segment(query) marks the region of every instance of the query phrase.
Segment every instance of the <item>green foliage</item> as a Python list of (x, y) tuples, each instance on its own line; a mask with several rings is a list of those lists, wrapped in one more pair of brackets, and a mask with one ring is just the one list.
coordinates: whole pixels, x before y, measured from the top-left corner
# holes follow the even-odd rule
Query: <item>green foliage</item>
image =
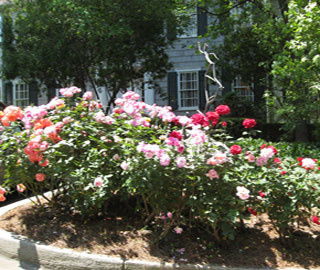
[[(268, 90), (269, 111), (276, 111), (276, 115), (270, 120), (283, 121), (288, 132), (306, 130), (306, 124), (314, 123), (318, 120), (319, 70), (319, 4), (315, 1), (294, 0), (288, 1), (214, 1), (202, 1), (215, 19), (211, 26), (209, 36), (215, 38), (223, 35), (224, 39), (215, 50), (221, 59), (220, 63), (223, 81), (230, 82), (237, 75), (241, 75), (242, 79), (247, 85), (254, 84), (255, 101), (261, 101), (264, 91)], [(306, 132), (300, 136), (296, 135), (298, 140), (308, 140)]]
[[(139, 0), (127, 1), (107, 1), (95, 0), (91, 1), (42, 0), (32, 1), (16, 0), (5, 13), (5, 21), (7, 26), (4, 30), (4, 74), (7, 79), (12, 79), (19, 77), (25, 80), (38, 80), (49, 88), (57, 88), (73, 84), (81, 85), (84, 90), (89, 83), (94, 90), (99, 86), (105, 86), (110, 90), (114, 91), (112, 100), (119, 91), (133, 85), (140, 87), (145, 73), (151, 74), (150, 80), (164, 76), (170, 66), (165, 50), (169, 44), (166, 35), (165, 23), (176, 25), (178, 20), (173, 11), (176, 6), (175, 1), (168, 0), (162, 1), (143, 1)], [(10, 17), (15, 17), (14, 23)]]

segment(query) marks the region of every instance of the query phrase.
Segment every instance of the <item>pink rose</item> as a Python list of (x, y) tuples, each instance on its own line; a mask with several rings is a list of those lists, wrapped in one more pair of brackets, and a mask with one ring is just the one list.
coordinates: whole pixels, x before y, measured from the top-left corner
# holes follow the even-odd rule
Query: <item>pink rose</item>
[(90, 91), (88, 91), (84, 93), (83, 98), (83, 99), (87, 100), (91, 100), (93, 97), (93, 93)]
[(242, 124), (243, 124), (243, 125), (247, 130), (247, 128), (251, 128), (255, 126), (256, 125), (256, 121), (253, 119), (245, 119)]
[(169, 155), (165, 154), (164, 154), (160, 156), (160, 165), (164, 166), (168, 166), (170, 163), (170, 159)]
[(250, 192), (249, 190), (242, 186), (238, 186), (237, 188), (237, 192), (236, 194), (239, 198), (243, 200), (247, 200), (250, 196), (249, 194)]
[(35, 176), (36, 180), (39, 182), (41, 182), (45, 180), (46, 176), (44, 173), (37, 173)]
[(215, 178), (219, 178), (218, 174), (217, 173), (214, 169), (213, 169), (209, 170), (209, 172), (205, 175), (208, 176), (211, 180)]
[(120, 165), (120, 167), (124, 170), (128, 170), (129, 166), (129, 163), (125, 161), (123, 161)]
[(183, 232), (183, 229), (179, 227), (175, 227), (177, 228), (174, 228), (175, 233), (180, 234)]
[(101, 187), (103, 183), (103, 179), (101, 177), (97, 177), (94, 181), (94, 186), (97, 187)]
[(177, 157), (176, 161), (177, 167), (181, 168), (185, 167), (187, 162), (186, 163), (186, 158), (184, 157)]

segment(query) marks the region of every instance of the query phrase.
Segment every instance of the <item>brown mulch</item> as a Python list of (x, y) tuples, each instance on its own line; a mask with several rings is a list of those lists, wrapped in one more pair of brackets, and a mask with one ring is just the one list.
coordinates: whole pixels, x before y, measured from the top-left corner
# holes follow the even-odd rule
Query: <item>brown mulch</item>
[(165, 239), (154, 245), (153, 241), (158, 235), (148, 228), (142, 228), (140, 220), (131, 216), (103, 216), (85, 223), (77, 214), (65, 214), (61, 211), (54, 214), (47, 208), (39, 209), (29, 204), (17, 208), (10, 211), (0, 218), (0, 227), (5, 230), (26, 236), (31, 239), (62, 248), (70, 248), (75, 250), (120, 257), (130, 259), (184, 263), (215, 264), (232, 267), (288, 267), (311, 268), (320, 267), (320, 226), (312, 224), (305, 225), (296, 230), (290, 241), (290, 245), (282, 245), (277, 234), (271, 225), (266, 214), (256, 217), (252, 216), (246, 224), (245, 229), (239, 232), (235, 240), (226, 242), (222, 245), (216, 244), (210, 236), (203, 231), (195, 229), (186, 230), (181, 234), (170, 232)]

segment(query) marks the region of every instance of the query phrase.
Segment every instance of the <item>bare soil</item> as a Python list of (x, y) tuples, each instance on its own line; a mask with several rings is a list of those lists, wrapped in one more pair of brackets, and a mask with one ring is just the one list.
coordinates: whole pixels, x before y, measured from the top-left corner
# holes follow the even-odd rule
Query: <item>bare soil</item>
[(37, 208), (29, 204), (17, 208), (10, 211), (0, 218), (0, 228), (51, 245), (62, 248), (66, 248), (98, 254), (153, 261), (161, 261), (183, 263), (216, 264), (231, 267), (286, 267), (315, 268), (320, 267), (320, 226), (313, 224), (307, 224), (296, 230), (290, 240), (291, 244), (285, 246), (280, 243), (279, 237), (265, 214), (257, 217), (253, 216), (245, 225), (244, 229), (239, 232), (235, 240), (222, 243), (217, 245), (207, 233), (198, 229), (185, 229), (182, 234), (177, 234), (173, 231), (168, 234), (166, 238), (155, 245), (153, 241), (159, 234), (148, 228), (143, 228), (139, 219), (131, 216), (102, 216), (86, 223), (76, 214), (66, 214), (62, 211), (52, 213), (49, 208)]

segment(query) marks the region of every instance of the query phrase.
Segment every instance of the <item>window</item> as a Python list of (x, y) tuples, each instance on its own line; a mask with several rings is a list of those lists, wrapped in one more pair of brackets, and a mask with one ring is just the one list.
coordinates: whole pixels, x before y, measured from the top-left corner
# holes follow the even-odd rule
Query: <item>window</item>
[(234, 81), (233, 88), (234, 91), (239, 99), (243, 101), (248, 101), (253, 102), (254, 100), (254, 93), (251, 86), (245, 83), (241, 80), (241, 76), (237, 76)]
[[(207, 14), (205, 10), (198, 7), (193, 7), (195, 8), (190, 8), (185, 10), (179, 11), (181, 17), (185, 17), (188, 18), (188, 22), (185, 23), (184, 31), (182, 34), (178, 35), (178, 38), (185, 38), (196, 37), (200, 35), (202, 36), (206, 34), (207, 32), (207, 27), (208, 23)], [(168, 38), (173, 40), (176, 36), (176, 29), (171, 27), (171, 25), (168, 25)]]
[(199, 93), (198, 88), (199, 90), (198, 79), (198, 73), (195, 71), (189, 71), (185, 72), (179, 72), (178, 83), (178, 102), (179, 108), (188, 109), (197, 109), (199, 105)]
[(188, 14), (189, 19), (187, 24), (185, 28), (184, 27), (184, 31), (180, 36), (179, 34), (179, 38), (196, 37), (197, 37), (198, 33), (197, 32), (198, 29), (197, 16), (196, 10), (192, 10), (191, 12), (190, 10), (190, 14)]
[(191, 110), (203, 110), (205, 106), (205, 70), (183, 70), (179, 71), (173, 71), (168, 73), (168, 105), (172, 107), (173, 110), (184, 110), (182, 111)]
[(29, 105), (29, 88), (27, 84), (23, 83), (15, 83), (14, 86), (14, 104), (17, 106), (21, 107), (25, 107)]

